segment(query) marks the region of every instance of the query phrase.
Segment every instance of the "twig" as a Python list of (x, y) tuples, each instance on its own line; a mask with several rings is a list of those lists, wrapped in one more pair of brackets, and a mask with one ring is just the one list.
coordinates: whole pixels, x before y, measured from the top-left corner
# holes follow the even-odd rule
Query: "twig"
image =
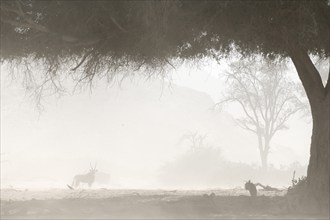
[(295, 177), (295, 171), (294, 169), (292, 181), (292, 186), (294, 186), (296, 182)]
[(165, 60), (175, 71), (176, 69), (173, 64), (171, 64), (166, 58)]
[(84, 56), (77, 66), (71, 69), (73, 71), (77, 70), (84, 62), (88, 56), (92, 53), (94, 49), (92, 49), (92, 50), (85, 54)]

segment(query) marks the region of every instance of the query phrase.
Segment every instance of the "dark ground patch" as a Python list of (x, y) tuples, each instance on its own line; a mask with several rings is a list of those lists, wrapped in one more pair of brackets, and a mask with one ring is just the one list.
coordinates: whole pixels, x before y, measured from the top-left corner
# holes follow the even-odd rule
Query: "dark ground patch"
[[(28, 199), (12, 200), (1, 200), (1, 219), (73, 219), (127, 219), (131, 218), (140, 219), (219, 219), (322, 219), (322, 216), (300, 215), (293, 215), (287, 207), (287, 198), (278, 195), (270, 196), (262, 195), (254, 198), (244, 195), (217, 195), (221, 193), (199, 193), (195, 191), (182, 193), (178, 192), (172, 193), (164, 191), (156, 193), (158, 191), (131, 191), (111, 196), (102, 197), (98, 196), (103, 191), (85, 190), (84, 191), (66, 192), (68, 196), (61, 198)], [(112, 194), (117, 191), (112, 190)]]

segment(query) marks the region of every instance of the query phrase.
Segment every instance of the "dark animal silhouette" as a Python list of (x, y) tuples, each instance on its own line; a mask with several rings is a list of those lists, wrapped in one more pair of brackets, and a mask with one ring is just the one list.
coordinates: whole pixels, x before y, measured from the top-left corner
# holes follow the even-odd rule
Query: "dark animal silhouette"
[(251, 196), (253, 197), (257, 196), (257, 190), (255, 184), (253, 184), (249, 179), (249, 181), (245, 183), (245, 189), (249, 191)]

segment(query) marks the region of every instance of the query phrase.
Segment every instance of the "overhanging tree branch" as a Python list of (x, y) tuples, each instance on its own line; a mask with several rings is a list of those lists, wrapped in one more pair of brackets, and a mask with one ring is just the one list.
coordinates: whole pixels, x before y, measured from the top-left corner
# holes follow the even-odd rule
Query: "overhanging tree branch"
[(318, 102), (321, 100), (323, 100), (326, 94), (326, 90), (323, 85), (322, 80), (318, 71), (308, 55), (307, 51), (306, 51), (296, 44), (292, 44), (290, 47), (290, 52), (291, 58), (297, 70), (300, 79), (305, 89), (306, 93), (309, 98), (310, 102)]

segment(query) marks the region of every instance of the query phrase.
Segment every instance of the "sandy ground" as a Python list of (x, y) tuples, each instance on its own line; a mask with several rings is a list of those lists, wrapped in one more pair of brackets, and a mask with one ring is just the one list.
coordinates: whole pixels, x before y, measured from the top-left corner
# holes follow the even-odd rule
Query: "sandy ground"
[(186, 190), (175, 190), (171, 191), (161, 190), (111, 190), (103, 188), (93, 190), (81, 189), (77, 190), (61, 189), (56, 189), (39, 191), (8, 189), (1, 189), (1, 219), (325, 219), (320, 216), (292, 215), (287, 206), (287, 199), (283, 196), (287, 191), (271, 192), (259, 191), (257, 198), (252, 198), (248, 196), (248, 192), (240, 188), (229, 190), (202, 190), (198, 191)]

